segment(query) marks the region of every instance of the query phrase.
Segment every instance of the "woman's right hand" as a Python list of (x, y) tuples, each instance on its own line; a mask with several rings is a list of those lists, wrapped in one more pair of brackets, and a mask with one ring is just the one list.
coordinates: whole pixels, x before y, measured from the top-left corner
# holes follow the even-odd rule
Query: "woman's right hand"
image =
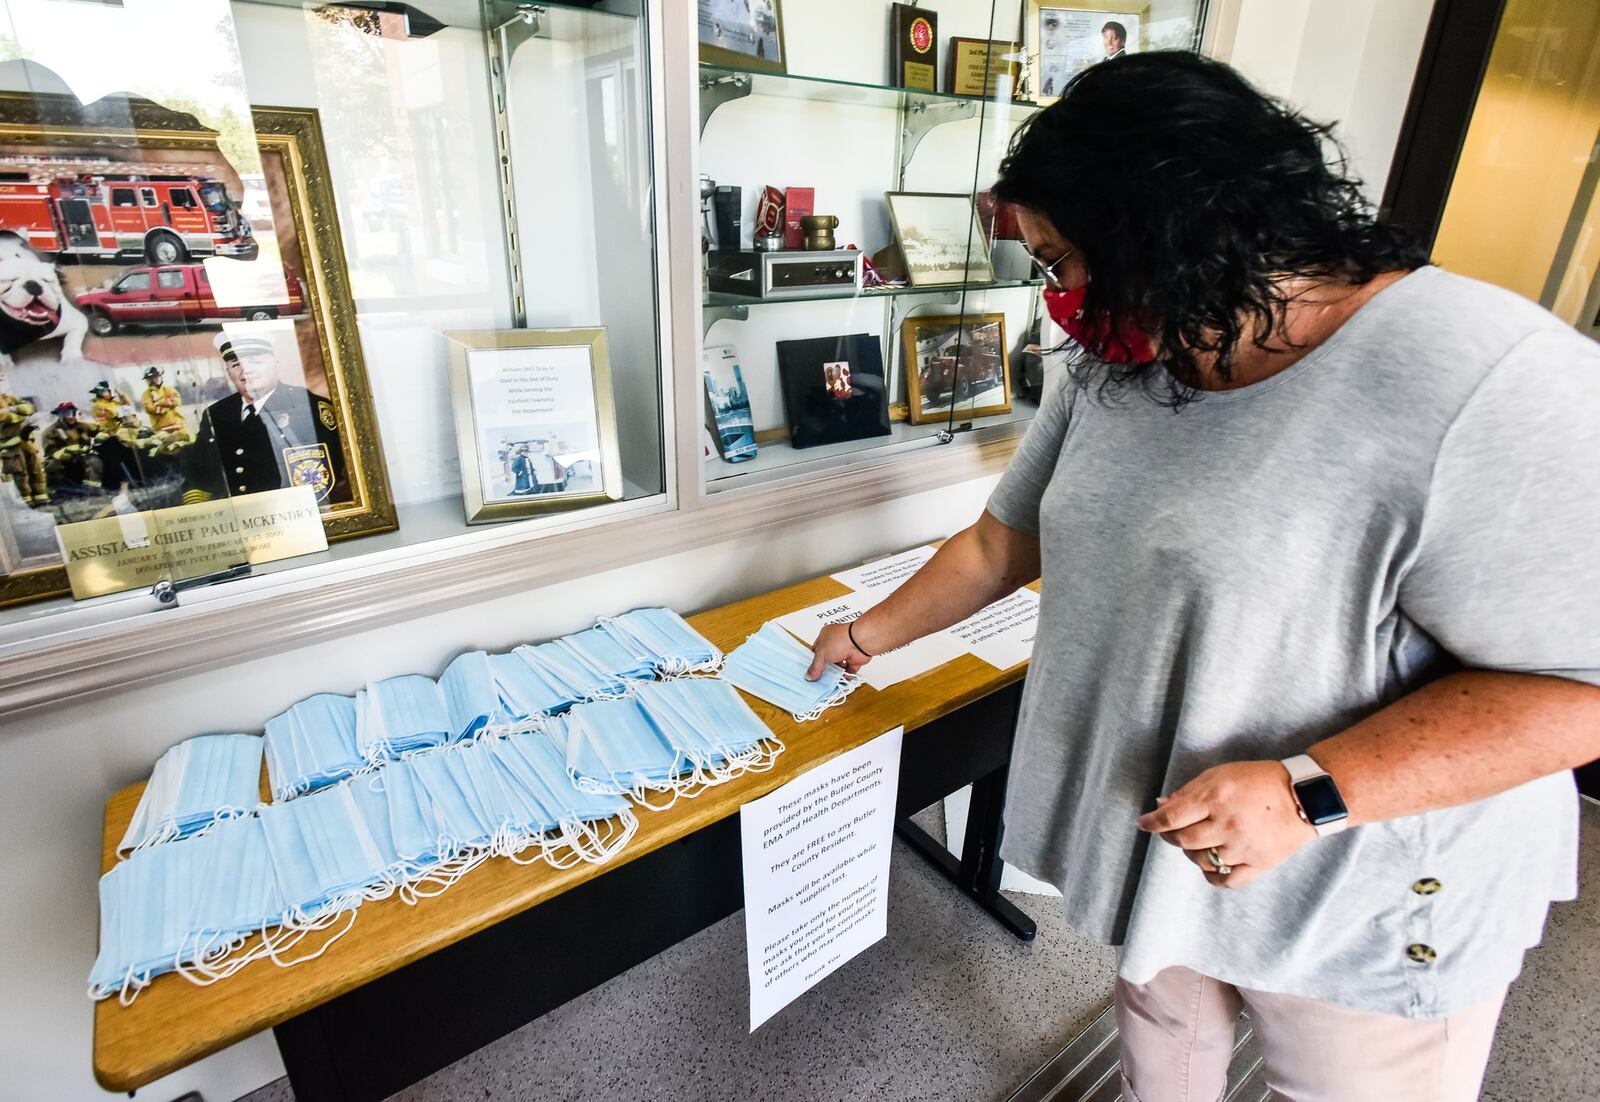
[(821, 676), (825, 667), (829, 665), (842, 666), (847, 673), (855, 674), (871, 659), (850, 640), (847, 623), (836, 623), (824, 626), (813, 646), (814, 658), (806, 674), (807, 680), (814, 681)]

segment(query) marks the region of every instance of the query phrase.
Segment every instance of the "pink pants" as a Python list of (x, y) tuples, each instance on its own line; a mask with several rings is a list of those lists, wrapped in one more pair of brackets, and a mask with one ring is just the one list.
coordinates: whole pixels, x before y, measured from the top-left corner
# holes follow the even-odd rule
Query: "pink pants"
[(1505, 994), (1445, 1019), (1421, 1020), (1346, 1008), (1302, 997), (1241, 989), (1180, 966), (1164, 970), (1143, 986), (1117, 980), (1115, 1010), (1120, 1033), (1125, 1102), (1212, 1102), (1221, 1098), (1232, 1053), (1235, 1021), (1242, 1008), (1248, 1012), (1261, 1051), (1272, 1099), (1287, 1102), (1471, 1102), (1477, 1098)]

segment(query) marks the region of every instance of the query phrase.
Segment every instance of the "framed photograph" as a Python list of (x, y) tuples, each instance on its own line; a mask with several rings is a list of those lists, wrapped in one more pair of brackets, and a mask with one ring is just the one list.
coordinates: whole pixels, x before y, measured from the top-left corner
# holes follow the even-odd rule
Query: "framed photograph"
[(482, 523), (522, 518), (620, 499), (623, 495), (620, 454), (605, 329), (598, 328), (449, 332), (453, 399), (467, 522)]
[[(314, 109), (253, 107), (251, 130), (223, 137), (189, 116), (138, 98), (111, 96), (86, 106), (70, 95), (0, 94), (0, 466), (31, 510), (59, 525), (300, 485), (312, 486), (330, 540), (391, 530), (397, 525), (358, 339), (326, 154)], [(68, 579), (58, 557), (22, 552), (22, 567), (0, 577), (0, 605), (66, 592)], [(250, 404), (251, 387), (266, 405), (245, 440), (224, 440), (212, 429)], [(241, 170), (237, 142), (252, 132), (260, 162)], [(34, 528), (17, 520), (13, 534), (36, 553)]]
[(781, 73), (787, 72), (780, 0), (698, 0), (699, 55), (701, 62), (748, 70)]
[(896, 243), (903, 257), (907, 276), (912, 287), (933, 287), (965, 283), (991, 283), (995, 278), (987, 240), (979, 223), (971, 196), (965, 193), (889, 192), (886, 196)]
[(913, 316), (903, 321), (902, 334), (909, 421), (914, 424), (945, 421), (955, 409), (960, 416), (980, 417), (1010, 412), (1011, 408), (1011, 382), (1004, 314), (999, 312), (965, 316)]
[(1027, 0), (1026, 34), (1033, 99), (1041, 104), (1053, 103), (1073, 76), (1097, 63), (1127, 53), (1138, 53), (1143, 47), (1149, 0)]
[(889, 435), (888, 400), (881, 346), (878, 336), (863, 334), (781, 341), (776, 344), (781, 389), (793, 447), (802, 448)]

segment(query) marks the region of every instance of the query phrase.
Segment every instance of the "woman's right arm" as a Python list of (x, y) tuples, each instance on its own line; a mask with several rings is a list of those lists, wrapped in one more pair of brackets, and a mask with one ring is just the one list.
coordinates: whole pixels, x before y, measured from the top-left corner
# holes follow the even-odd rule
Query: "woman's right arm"
[(875, 656), (962, 621), (984, 607), (1040, 577), (1039, 538), (1008, 527), (985, 510), (976, 523), (951, 537), (918, 572), (904, 582), (894, 593), (854, 622), (852, 631), (844, 624), (827, 625), (812, 646), (816, 656), (806, 676), (814, 681), (828, 664), (840, 665), (853, 674)]

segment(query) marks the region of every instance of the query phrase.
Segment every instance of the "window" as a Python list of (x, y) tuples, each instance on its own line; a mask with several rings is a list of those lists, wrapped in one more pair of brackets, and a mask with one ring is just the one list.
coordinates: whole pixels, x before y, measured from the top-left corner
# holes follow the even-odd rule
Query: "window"
[(180, 187), (169, 190), (169, 197), (172, 207), (180, 209), (193, 209), (199, 206), (193, 191), (186, 187)]
[(117, 290), (122, 292), (141, 291), (148, 291), (150, 287), (150, 273), (147, 271), (133, 272), (117, 283)]
[(185, 280), (183, 271), (176, 269), (168, 269), (157, 272), (157, 287), (163, 290), (183, 290), (185, 286)]
[(153, 207), (157, 205), (156, 191), (152, 188), (140, 188), (140, 194), (144, 206), (149, 207)]
[(137, 207), (137, 201), (134, 189), (126, 187), (112, 188), (112, 206), (117, 207)]

